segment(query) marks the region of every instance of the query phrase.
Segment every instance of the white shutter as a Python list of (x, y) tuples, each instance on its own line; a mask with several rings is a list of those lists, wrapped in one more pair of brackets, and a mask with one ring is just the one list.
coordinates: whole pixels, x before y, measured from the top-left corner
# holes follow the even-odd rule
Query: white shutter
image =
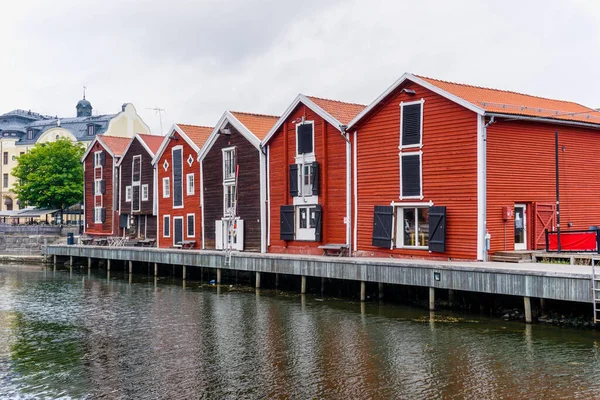
[(237, 223), (236, 236), (237, 241), (235, 249), (241, 251), (243, 251), (244, 247), (244, 221), (240, 219), (235, 222)]
[(219, 220), (215, 220), (215, 248), (218, 249), (222, 250), (223, 248), (223, 221)]

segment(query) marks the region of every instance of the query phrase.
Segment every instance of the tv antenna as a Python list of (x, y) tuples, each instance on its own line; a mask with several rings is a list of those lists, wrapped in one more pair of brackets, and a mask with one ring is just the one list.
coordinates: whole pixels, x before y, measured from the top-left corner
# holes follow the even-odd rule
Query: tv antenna
[(161, 136), (163, 134), (162, 115), (163, 111), (166, 115), (166, 112), (164, 108), (161, 108), (157, 106), (156, 107), (150, 108), (146, 108), (146, 109), (155, 111), (159, 116), (160, 126), (160, 132)]

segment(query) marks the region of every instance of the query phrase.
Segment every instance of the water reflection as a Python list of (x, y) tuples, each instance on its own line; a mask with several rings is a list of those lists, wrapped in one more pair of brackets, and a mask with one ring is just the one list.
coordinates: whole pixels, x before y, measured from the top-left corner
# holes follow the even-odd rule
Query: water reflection
[(224, 285), (200, 287), (198, 282), (149, 277), (113, 271), (113, 275), (76, 269), (54, 271), (37, 268), (0, 267), (0, 397), (45, 396), (49, 397), (152, 398), (478, 398), (532, 398), (595, 397), (600, 389), (600, 354), (598, 333), (466, 318), (378, 303), (361, 303), (337, 300), (316, 301), (312, 296), (250, 289), (242, 290)]

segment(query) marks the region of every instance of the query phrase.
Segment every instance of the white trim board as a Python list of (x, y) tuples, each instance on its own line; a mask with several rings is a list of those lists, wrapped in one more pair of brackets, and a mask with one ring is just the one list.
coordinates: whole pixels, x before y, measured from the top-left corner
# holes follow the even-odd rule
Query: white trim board
[(409, 73), (405, 73), (379, 96), (368, 106), (356, 116), (352, 120), (348, 125), (348, 130), (353, 127), (364, 117), (368, 114), (381, 102), (390, 94), (407, 80), (415, 83), (464, 107), (480, 115), (485, 115), (485, 110), (463, 99), (437, 87), (430, 83)]
[(341, 133), (340, 122), (303, 94), (299, 94), (290, 105), (271, 129), (261, 143), (261, 146), (265, 146), (283, 124), (289, 117), (297, 106), (301, 103), (309, 108), (334, 127)]
[(229, 111), (225, 111), (215, 126), (209, 137), (203, 146), (198, 156), (198, 161), (203, 160), (214, 145), (220, 134), (220, 130), (225, 127), (229, 122), (240, 134), (258, 150), (260, 150), (261, 141)]

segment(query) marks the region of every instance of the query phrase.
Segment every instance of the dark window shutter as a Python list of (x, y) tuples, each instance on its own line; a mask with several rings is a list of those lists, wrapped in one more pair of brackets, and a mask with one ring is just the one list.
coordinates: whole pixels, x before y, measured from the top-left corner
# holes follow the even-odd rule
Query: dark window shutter
[(106, 188), (106, 182), (105, 180), (101, 180), (100, 183), (100, 190), (101, 194), (105, 194)]
[(289, 241), (294, 240), (295, 226), (295, 220), (294, 205), (289, 205), (287, 206), (280, 206), (280, 239), (282, 240)]
[(316, 205), (315, 208), (315, 240), (319, 242), (321, 241), (322, 237), (322, 206), (320, 205)]
[(312, 195), (319, 195), (319, 186), (320, 182), (319, 177), (319, 166), (318, 162), (313, 162), (312, 165)]
[(433, 206), (429, 208), (429, 251), (434, 252), (445, 252), (446, 242), (446, 206)]
[(290, 196), (293, 197), (297, 197), (298, 195), (298, 165), (296, 164), (291, 164), (289, 167), (289, 186)]
[(93, 168), (97, 167), (96, 166), (96, 157), (95, 153), (92, 153), (92, 161), (93, 159), (92, 164)]
[(103, 150), (100, 154), (100, 164), (101, 166), (105, 166), (106, 160), (106, 154)]
[(104, 223), (106, 219), (106, 210), (105, 208), (101, 208), (101, 217), (100, 219), (102, 223)]
[(127, 227), (127, 223), (128, 215), (122, 214), (121, 216), (120, 214), (119, 222), (120, 220), (119, 227), (121, 228), (125, 228)]
[(183, 205), (183, 183), (182, 179), (183, 173), (182, 169), (183, 167), (183, 160), (182, 149), (177, 149), (173, 151), (173, 205), (177, 207)]
[(421, 140), (421, 104), (413, 104), (411, 105), (403, 106), (402, 113), (402, 144), (403, 146), (420, 144)]
[(421, 197), (421, 174), (420, 157), (419, 153), (414, 155), (405, 155), (401, 157), (402, 167), (402, 197)]
[(393, 220), (394, 213), (392, 206), (374, 206), (374, 219), (373, 228), (372, 245), (378, 247), (391, 248), (392, 242)]
[(298, 154), (305, 154), (313, 152), (313, 124), (304, 124), (298, 126)]

